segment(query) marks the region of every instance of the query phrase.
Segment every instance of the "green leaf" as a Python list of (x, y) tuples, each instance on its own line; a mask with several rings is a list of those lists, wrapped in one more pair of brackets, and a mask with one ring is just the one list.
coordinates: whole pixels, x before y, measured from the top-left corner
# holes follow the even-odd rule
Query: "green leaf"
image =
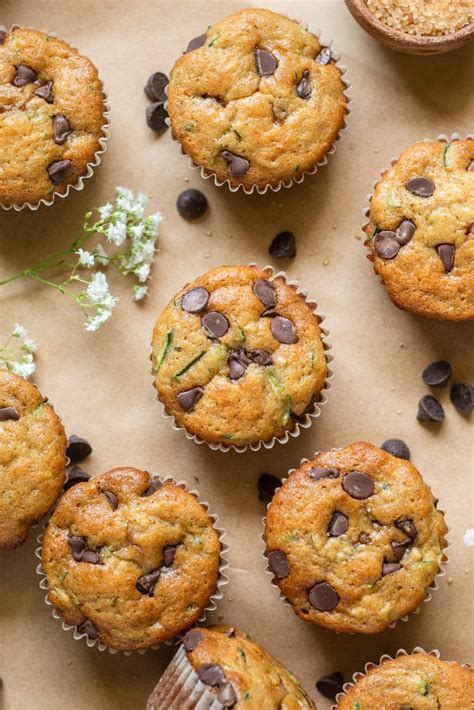
[(215, 45), (215, 44), (218, 40), (220, 36), (220, 33), (218, 33), (218, 34), (214, 36), (208, 44), (208, 47), (211, 47)]
[(178, 372), (172, 377), (172, 380), (176, 381), (177, 380), (184, 374), (197, 362), (203, 357), (206, 352), (207, 351), (202, 351), (189, 362)]
[(171, 329), (167, 331), (166, 337), (162, 345), (156, 358), (155, 369), (155, 373), (157, 374), (167, 355), (173, 340), (173, 333), (175, 332)]
[(419, 691), (420, 695), (425, 696), (427, 696), (429, 693), (430, 688), (429, 684), (425, 681), (423, 681), (420, 687)]

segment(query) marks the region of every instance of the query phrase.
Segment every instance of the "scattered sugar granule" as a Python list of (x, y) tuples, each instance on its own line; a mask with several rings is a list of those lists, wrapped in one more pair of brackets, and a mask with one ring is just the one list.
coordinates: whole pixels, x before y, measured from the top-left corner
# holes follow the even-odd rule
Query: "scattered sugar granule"
[(474, 545), (474, 528), (469, 528), (471, 529), (467, 529), (463, 537), (463, 541), (465, 545), (470, 547)]
[(386, 25), (398, 31), (420, 36), (438, 36), (453, 33), (474, 21), (474, 9), (472, 0), (364, 0), (367, 6), (374, 16)]

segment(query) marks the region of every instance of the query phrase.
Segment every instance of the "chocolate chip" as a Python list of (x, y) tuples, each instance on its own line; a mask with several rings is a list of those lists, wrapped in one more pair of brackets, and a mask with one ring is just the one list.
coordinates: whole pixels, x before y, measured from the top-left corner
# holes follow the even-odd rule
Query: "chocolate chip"
[(260, 365), (264, 366), (268, 366), (274, 364), (271, 355), (266, 351), (262, 349), (258, 349), (250, 352), (250, 356), (253, 362)]
[(232, 176), (237, 177), (244, 175), (249, 170), (250, 166), (250, 162), (245, 158), (241, 156), (235, 154), (228, 150), (221, 151), (221, 155), (228, 164), (228, 171)]
[(54, 184), (58, 184), (65, 180), (68, 176), (70, 172), (73, 165), (71, 160), (66, 159), (64, 160), (56, 161), (50, 164), (47, 169), (48, 174), (51, 180)]
[(173, 565), (176, 549), (176, 545), (165, 545), (163, 548), (163, 565), (166, 567), (170, 567)]
[(17, 410), (13, 407), (4, 407), (0, 409), (0, 421), (12, 420), (16, 421), (20, 419), (20, 416)]
[(339, 596), (334, 588), (326, 582), (319, 582), (313, 586), (309, 592), (309, 600), (312, 606), (317, 610), (323, 612), (331, 611), (336, 608), (339, 601)]
[(226, 682), (221, 685), (217, 698), (220, 703), (226, 708), (230, 708), (234, 706), (237, 702), (237, 696), (233, 687), (230, 682)]
[(231, 359), (230, 356), (228, 361), (229, 369), (229, 378), (232, 380), (237, 380), (241, 378), (244, 374), (246, 370), (246, 365), (236, 359)]
[(382, 567), (382, 577), (392, 574), (398, 571), (403, 567), (400, 563), (393, 563), (384, 561)]
[(473, 408), (474, 404), (474, 389), (469, 383), (456, 383), (451, 386), (450, 397), (451, 401), (458, 412), (464, 415), (469, 414)]
[(178, 393), (177, 398), (178, 403), (184, 410), (189, 412), (193, 409), (204, 394), (204, 389), (201, 387), (195, 387)]
[(71, 125), (66, 117), (60, 114), (53, 116), (53, 139), (55, 143), (59, 145), (63, 145), (66, 141), (69, 135), (71, 135), (72, 131)]
[(189, 313), (195, 314), (200, 313), (206, 308), (210, 295), (206, 289), (201, 287), (197, 287), (192, 289), (184, 294), (181, 301), (181, 305), (182, 309)]
[(186, 49), (184, 53), (188, 53), (203, 46), (206, 43), (207, 37), (205, 34), (203, 34), (192, 39), (188, 44)]
[(268, 554), (268, 564), (270, 569), (273, 573), (276, 579), (283, 579), (288, 576), (290, 571), (289, 564), (287, 556), (283, 551), (279, 550), (274, 550)]
[(401, 541), (391, 541), (391, 546), (395, 557), (399, 562), (403, 558), (404, 554), (413, 543), (413, 541), (411, 538), (407, 538)]
[(275, 285), (270, 281), (261, 279), (256, 281), (253, 286), (253, 291), (255, 295), (267, 309), (272, 308), (276, 305), (277, 300), (276, 289)]
[(149, 128), (156, 132), (161, 132), (167, 128), (166, 120), (168, 115), (163, 102), (159, 101), (152, 104), (146, 108), (146, 122)]
[(426, 395), (419, 400), (417, 418), (420, 421), (442, 422), (445, 416), (443, 407), (437, 399), (431, 395)]
[(99, 636), (97, 630), (95, 626), (89, 619), (85, 619), (85, 621), (80, 624), (77, 628), (77, 632), (81, 634), (85, 634), (91, 639), (95, 639)]
[(452, 374), (452, 369), (450, 363), (446, 361), (435, 361), (430, 364), (423, 370), (422, 377), (423, 381), (427, 386), (434, 387), (442, 387), (446, 386)]
[(142, 497), (149, 497), (162, 487), (163, 484), (159, 476), (150, 476), (149, 487), (142, 493)]
[(401, 246), (406, 245), (412, 238), (416, 230), (416, 225), (410, 220), (406, 219), (401, 222), (396, 231), (396, 239)]
[(428, 197), (432, 196), (435, 190), (435, 185), (430, 179), (423, 177), (417, 176), (408, 180), (405, 186), (408, 191), (417, 196), (422, 197)]
[(26, 85), (34, 82), (37, 78), (37, 72), (25, 65), (21, 64), (16, 67), (15, 76), (12, 82), (14, 86), (18, 87), (22, 87)]
[(406, 534), (413, 540), (415, 540), (417, 536), (417, 530), (415, 525), (411, 519), (400, 518), (395, 521), (395, 527)]
[(436, 250), (441, 261), (443, 265), (445, 272), (448, 273), (452, 270), (454, 265), (455, 251), (455, 246), (451, 244), (440, 244), (436, 246)]
[(141, 593), (148, 596), (153, 597), (154, 595), (154, 588), (160, 576), (161, 572), (157, 569), (147, 574), (142, 576), (137, 580), (136, 585), (136, 589)]
[(207, 199), (203, 193), (197, 189), (189, 188), (180, 193), (176, 203), (178, 212), (183, 219), (190, 220), (198, 219), (204, 215), (208, 207)]
[(278, 63), (274, 55), (270, 52), (264, 49), (256, 48), (255, 51), (256, 71), (259, 76), (271, 76), (275, 71)]
[(81, 536), (68, 535), (67, 539), (70, 547), (73, 558), (76, 562), (81, 562), (84, 554), (87, 549), (87, 546), (85, 537)]
[(235, 360), (239, 361), (246, 366), (251, 365), (252, 360), (243, 348), (239, 348), (241, 349), (231, 351), (229, 355), (229, 359)]
[(326, 478), (335, 479), (340, 476), (340, 472), (337, 468), (331, 467), (332, 468), (316, 467), (312, 467), (309, 472), (309, 476), (314, 480), (320, 480)]
[(361, 544), (366, 544), (370, 543), (370, 538), (369, 534), (365, 532), (361, 532), (358, 538), (358, 542)]
[(474, 171), (474, 159), (472, 160), (471, 160), (467, 168), (468, 171)]
[[(396, 257), (400, 249), (400, 245), (396, 238), (395, 232), (388, 231), (384, 231), (377, 234), (374, 243), (376, 252), (379, 257), (385, 260), (390, 260)], [(394, 235), (392, 236), (387, 236), (385, 235)]]
[(7, 34), (6, 30), (1, 29), (0, 32), (0, 45), (3, 45), (7, 36)]
[(299, 97), (307, 101), (310, 97), (312, 92), (310, 76), (308, 69), (303, 74), (302, 78), (297, 85), (296, 90)]
[(92, 453), (92, 447), (88, 441), (76, 435), (71, 435), (68, 440), (68, 445), (66, 450), (66, 454), (70, 461), (74, 463), (82, 461)]
[(37, 88), (34, 93), (37, 96), (43, 99), (50, 104), (54, 102), (54, 94), (52, 89), (53, 85), (53, 81), (48, 81), (43, 85)]
[(201, 665), (197, 672), (200, 679), (204, 684), (211, 686), (215, 686), (219, 684), (223, 681), (225, 677), (223, 669), (218, 665), (213, 664), (209, 663), (204, 663), (206, 664)]
[(229, 323), (226, 317), (222, 314), (216, 311), (209, 311), (202, 317), (201, 322), (204, 328), (211, 337), (220, 338), (226, 334), (229, 328)]
[(321, 677), (316, 683), (316, 688), (321, 694), (330, 699), (335, 699), (338, 694), (343, 692), (343, 679), (342, 674), (337, 671), (326, 676)]
[(318, 63), (322, 65), (327, 65), (331, 60), (331, 51), (329, 48), (325, 47), (326, 48), (322, 48), (318, 55), (315, 58), (316, 63)]
[(330, 537), (339, 537), (347, 531), (348, 527), (348, 518), (342, 512), (336, 511), (333, 515), (330, 521), (327, 531)]
[(63, 487), (65, 491), (69, 490), (73, 486), (79, 483), (86, 482), (90, 480), (90, 475), (86, 472), (79, 466), (72, 466), (67, 473), (67, 479)]
[(401, 459), (410, 460), (410, 451), (408, 447), (404, 441), (400, 439), (394, 438), (392, 439), (388, 439), (382, 443), (381, 448), (392, 455)]
[(360, 500), (368, 499), (374, 492), (374, 482), (372, 478), (366, 474), (358, 471), (352, 471), (344, 476), (342, 483), (343, 488), (351, 497)]
[(273, 308), (268, 308), (270, 309), (267, 309), (260, 314), (261, 319), (262, 318), (266, 317), (273, 318), (277, 315), (278, 315), (277, 311)]
[(101, 564), (100, 559), (100, 553), (98, 550), (96, 551), (86, 549), (83, 553), (81, 561), (86, 563), (95, 564)]
[(182, 641), (184, 649), (188, 652), (193, 651), (204, 638), (202, 632), (197, 628), (193, 628), (187, 632)]
[(272, 474), (265, 473), (260, 475), (257, 485), (258, 487), (258, 494), (259, 500), (266, 502), (270, 502), (273, 498), (274, 495), (277, 488), (281, 487), (281, 480)]
[(165, 102), (166, 100), (166, 96), (165, 89), (169, 82), (168, 76), (161, 72), (154, 72), (148, 79), (144, 90), (148, 98), (152, 101)]
[(283, 344), (293, 344), (297, 342), (298, 338), (292, 322), (288, 319), (279, 315), (274, 317), (271, 323), (271, 331), (274, 338), (279, 342)]
[(276, 259), (285, 258), (292, 258), (296, 256), (296, 248), (295, 237), (293, 233), (289, 231), (283, 231), (276, 235), (269, 246), (269, 252), (272, 257)]
[(116, 496), (113, 492), (109, 491), (104, 491), (104, 494), (108, 501), (113, 511), (117, 510), (118, 504), (118, 500)]

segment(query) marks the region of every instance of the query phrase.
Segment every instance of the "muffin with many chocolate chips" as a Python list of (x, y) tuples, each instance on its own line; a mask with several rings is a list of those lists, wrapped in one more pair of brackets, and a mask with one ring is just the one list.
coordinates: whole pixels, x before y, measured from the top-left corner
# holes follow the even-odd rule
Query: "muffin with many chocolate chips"
[(109, 647), (122, 650), (142, 649), (161, 643), (185, 631), (201, 617), (217, 587), (219, 575), (221, 545), (218, 532), (204, 507), (183, 487), (133, 468), (117, 468), (85, 483), (78, 483), (64, 494), (46, 529), (42, 549), (42, 566), (47, 578), (48, 597), (66, 621), (91, 638), (97, 638)]
[(269, 567), (283, 594), (301, 618), (339, 632), (374, 634), (418, 608), (426, 597), (444, 558), (446, 527), (443, 514), (436, 508), (437, 502), (418, 471), (407, 461), (393, 456), (367, 443), (359, 442), (342, 449), (318, 454), (315, 459), (304, 463), (290, 475), (269, 505), (265, 528), (265, 541)]
[[(253, 641), (243, 632), (228, 626), (217, 626), (208, 628), (193, 628), (184, 638), (182, 647), (166, 670), (147, 703), (147, 710), (191, 710), (197, 707), (210, 707), (212, 702), (217, 702), (216, 707), (233, 708), (237, 710), (317, 710), (315, 706), (293, 675), (264, 649)], [(200, 680), (206, 689), (201, 695), (196, 686)]]
[(10, 550), (23, 543), (27, 536), (30, 526), (47, 513), (60, 494), (65, 480), (66, 452), (67, 440), (60, 419), (35, 386), (16, 374), (0, 369), (0, 550)]
[(180, 142), (184, 152), (208, 175), (214, 174), (219, 184), (227, 180), (234, 189), (241, 185), (247, 190), (279, 186), (282, 181), (289, 184), (311, 170), (325, 157), (343, 126), (347, 108), (347, 99), (344, 94), (345, 85), (330, 49), (321, 45), (317, 37), (303, 28), (299, 23), (265, 9), (246, 9), (235, 13), (207, 29), (206, 33), (190, 42), (185, 53), (176, 63), (172, 71), (168, 88), (168, 109), (174, 138)]
[(339, 700), (337, 706), (338, 710), (362, 710), (376, 708), (380, 710), (428, 710), (432, 709), (453, 710), (471, 710), (474, 706), (474, 673), (473, 669), (454, 662), (440, 660), (435, 653), (415, 652), (408, 655), (400, 654), (395, 660), (384, 658), (379, 666), (373, 666), (353, 684)]
[(474, 138), (449, 142), (435, 141), (418, 143), (406, 149), (378, 183), (370, 203), (370, 220), (365, 228), (370, 256), (393, 302), (404, 310), (442, 320), (464, 321), (474, 317)]
[(317, 317), (310, 303), (280, 276), (274, 277), (271, 269), (262, 269), (252, 266), (223, 266), (213, 270), (189, 284), (175, 296), (158, 318), (153, 335), (153, 370), (157, 392), (168, 414), (173, 415), (178, 425), (211, 444), (241, 447), (269, 441), (294, 429), (296, 421), (308, 410), (314, 411), (314, 401), (320, 399), (327, 373), (326, 359)]
[(2, 157), (0, 167), (0, 203), (7, 207), (14, 205), (36, 204), (42, 199), (51, 199), (53, 193), (65, 193), (69, 185), (75, 185), (87, 172), (101, 146), (105, 122), (103, 89), (95, 67), (90, 61), (61, 40), (36, 30), (16, 27), (9, 32), (0, 32), (0, 152)]

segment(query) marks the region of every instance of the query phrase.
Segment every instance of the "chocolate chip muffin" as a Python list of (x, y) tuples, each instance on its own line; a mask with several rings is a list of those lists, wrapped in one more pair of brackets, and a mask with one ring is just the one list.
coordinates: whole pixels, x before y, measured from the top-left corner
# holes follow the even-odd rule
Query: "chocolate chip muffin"
[(274, 277), (271, 268), (262, 269), (252, 266), (223, 266), (213, 270), (189, 284), (175, 296), (158, 318), (154, 329), (152, 358), (156, 389), (166, 411), (174, 417), (178, 425), (209, 443), (238, 447), (265, 442), (293, 430), (296, 422), (308, 409), (314, 412), (314, 401), (320, 399), (327, 372), (326, 360), (317, 317), (312, 305), (280, 276)]
[(345, 85), (330, 49), (321, 45), (317, 37), (306, 30), (296, 21), (265, 9), (246, 9), (235, 13), (207, 29), (206, 33), (192, 40), (183, 56), (177, 61), (171, 73), (167, 105), (174, 138), (180, 142), (184, 152), (208, 175), (215, 175), (218, 184), (227, 180), (232, 188), (242, 186), (248, 191), (255, 187), (261, 190), (300, 179), (305, 172), (312, 171), (328, 152), (343, 126), (347, 108), (347, 99), (344, 94)]
[(474, 706), (474, 670), (457, 663), (442, 661), (437, 656), (423, 652), (415, 652), (410, 655), (399, 655), (395, 660), (385, 659), (380, 666), (373, 667), (340, 697), (337, 706), (338, 710), (370, 710), (375, 707), (379, 710), (428, 710), (432, 708), (446, 710), (471, 710)]
[(67, 440), (60, 419), (35, 386), (16, 374), (0, 369), (0, 550), (10, 550), (22, 544), (26, 539), (30, 526), (47, 513), (58, 497), (65, 481), (66, 452)]
[(16, 27), (10, 31), (0, 31), (0, 152), (2, 156), (0, 168), (0, 204), (6, 207), (37, 204), (41, 199), (51, 199), (53, 193), (65, 193), (69, 185), (75, 185), (87, 171), (101, 145), (105, 123), (103, 90), (95, 67), (91, 62), (61, 40), (36, 30)]
[[(217, 702), (216, 707), (233, 708), (237, 710), (317, 710), (315, 705), (300, 686), (296, 678), (264, 649), (253, 641), (243, 632), (228, 626), (216, 626), (209, 628), (194, 628), (187, 633), (183, 640), (183, 646), (168, 667), (149, 699), (146, 710), (192, 710), (198, 707), (209, 707), (212, 701)], [(206, 701), (196, 688), (199, 679), (205, 687)]]
[(42, 549), (42, 566), (47, 579), (49, 599), (67, 622), (93, 639), (97, 638), (110, 648), (125, 650), (142, 649), (159, 644), (185, 631), (201, 617), (217, 588), (219, 573), (221, 546), (219, 534), (204, 507), (184, 487), (133, 468), (116, 468), (88, 482), (75, 485), (64, 494), (46, 529)]
[(408, 462), (364, 442), (357, 442), (343, 449), (320, 453), (291, 473), (269, 505), (264, 534), (269, 567), (283, 594), (301, 619), (340, 632), (374, 634), (418, 608), (426, 597), (442, 562), (447, 530), (442, 513), (436, 509), (437, 502), (418, 471)]
[(370, 202), (369, 222), (365, 228), (370, 256), (393, 302), (402, 309), (425, 316), (442, 320), (464, 321), (474, 317), (474, 139), (422, 142), (409, 147), (382, 177)]

